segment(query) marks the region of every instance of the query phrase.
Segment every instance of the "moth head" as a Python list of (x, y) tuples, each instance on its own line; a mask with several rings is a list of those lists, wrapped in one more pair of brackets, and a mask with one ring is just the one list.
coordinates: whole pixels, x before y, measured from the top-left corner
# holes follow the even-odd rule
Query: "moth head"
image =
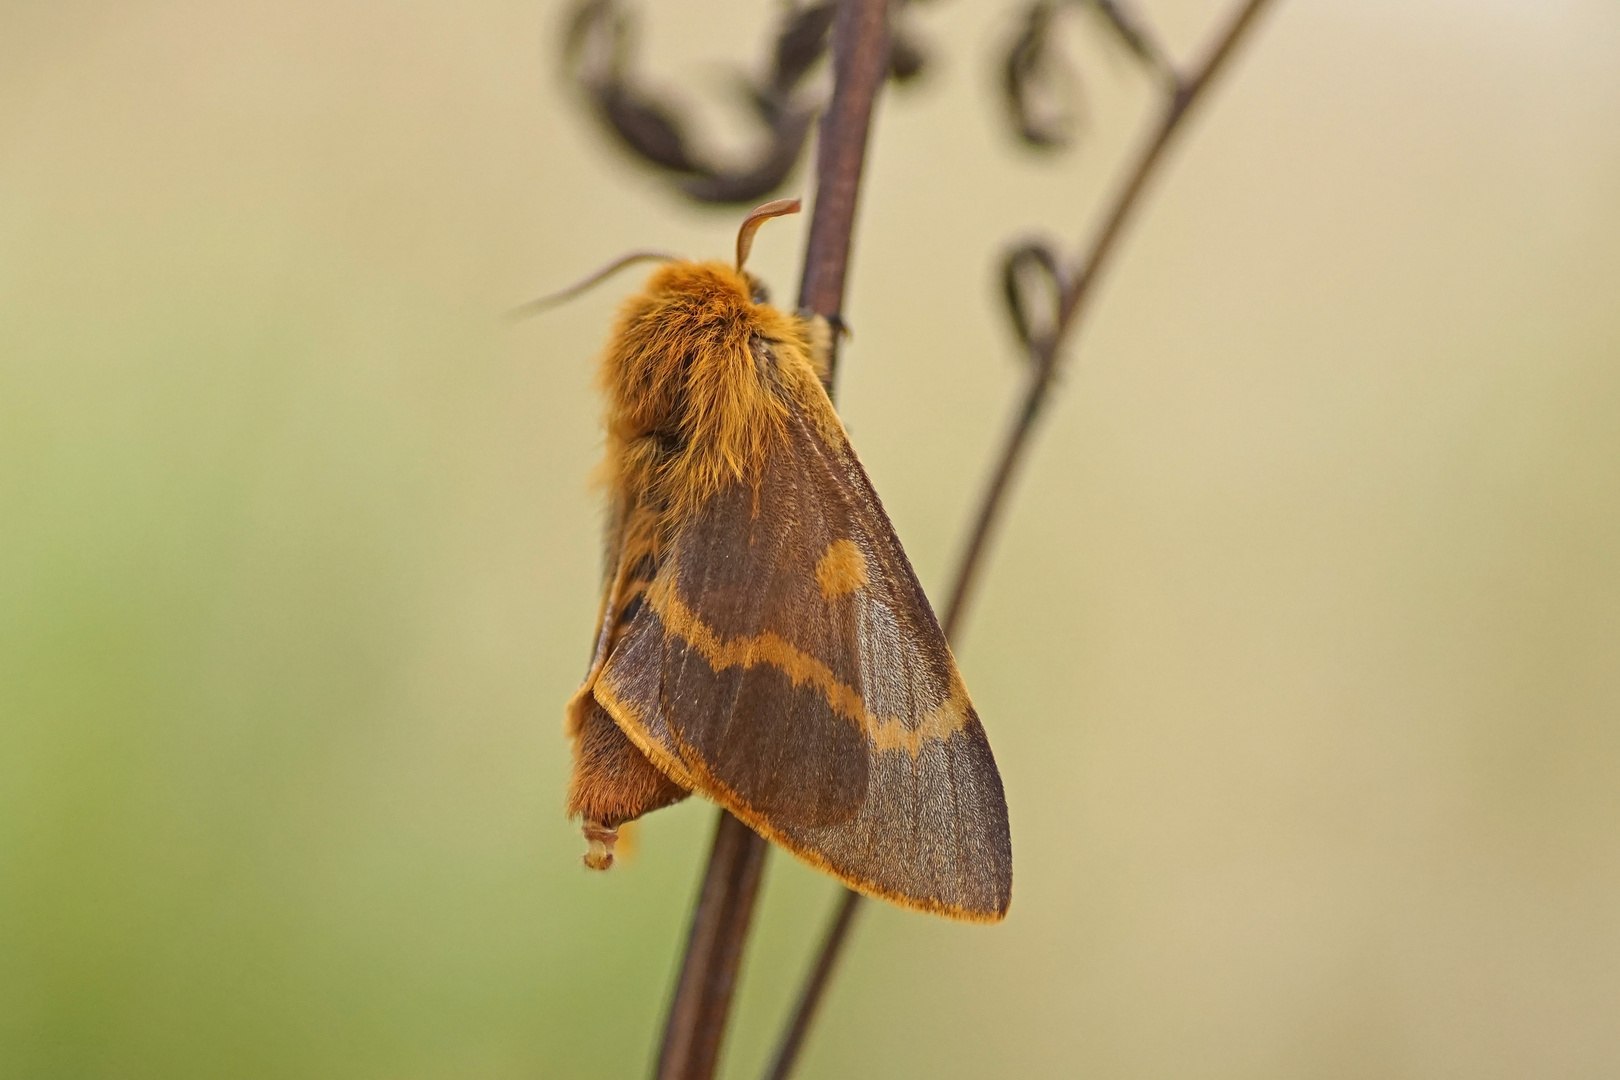
[(609, 457), (615, 474), (628, 490), (650, 494), (655, 504), (672, 507), (671, 520), (682, 516), (729, 483), (758, 476), (772, 444), (785, 433), (794, 378), (801, 373), (805, 334), (800, 319), (768, 306), (763, 284), (744, 269), (756, 232), (766, 220), (799, 210), (798, 199), (768, 203), (747, 214), (737, 233), (735, 261), (673, 261), (655, 270), (641, 291), (625, 300), (602, 359), (600, 382), (608, 396)]
[[(570, 286), (517, 306), (509, 311), (509, 317), (520, 318), (539, 313), (582, 294), (628, 266), (647, 261), (679, 264), (686, 262), (680, 256), (658, 251), (635, 251), (622, 256)], [(736, 271), (746, 284), (746, 295), (753, 304), (769, 303), (769, 291), (761, 280), (744, 269), (755, 235), (762, 224), (771, 218), (799, 213), (802, 201), (795, 198), (776, 200), (757, 207), (742, 221), (736, 240)]]
[[(760, 320), (768, 322), (781, 316), (774, 312), (756, 310), (769, 304), (770, 294), (764, 282), (745, 268), (758, 229), (771, 218), (798, 213), (802, 205), (799, 198), (775, 200), (755, 208), (741, 222), (736, 237), (734, 265), (728, 266), (719, 261), (670, 263), (653, 273), (644, 292), (668, 329), (663, 340), (675, 343), (683, 327), (694, 335), (725, 335), (740, 332), (746, 337), (759, 336)], [(693, 349), (675, 350), (690, 358)], [(766, 332), (764, 337), (780, 336)]]
[(736, 269), (746, 281), (750, 300), (755, 304), (767, 304), (770, 298), (769, 290), (759, 278), (745, 270), (745, 266), (755, 235), (762, 224), (771, 218), (799, 213), (801, 206), (801, 200), (794, 198), (777, 200), (762, 205), (751, 211), (740, 226), (736, 243)]
[(671, 263), (683, 261), (679, 256), (659, 251), (635, 251), (622, 256), (570, 286), (519, 305), (509, 310), (508, 316), (513, 319), (523, 318), (543, 312), (577, 297), (625, 268), (640, 262), (653, 261)]
[(745, 266), (755, 235), (762, 224), (771, 218), (799, 213), (802, 202), (797, 198), (776, 200), (762, 205), (754, 209), (744, 220), (739, 228), (736, 244), (736, 269), (747, 276), (751, 283), (757, 282), (751, 275), (746, 275)]

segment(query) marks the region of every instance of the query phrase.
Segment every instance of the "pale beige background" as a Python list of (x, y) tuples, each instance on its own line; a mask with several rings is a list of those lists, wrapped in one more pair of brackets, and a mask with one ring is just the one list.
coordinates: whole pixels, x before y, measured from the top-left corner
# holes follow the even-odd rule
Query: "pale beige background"
[[(638, 245), (724, 255), (736, 215), (689, 210), (628, 166), (566, 99), (555, 73), (555, 3), (10, 3), (0, 21), (0, 1077), (622, 1078), (645, 1068), (713, 811), (695, 803), (653, 817), (629, 866), (592, 878), (560, 806), (567, 764), (559, 711), (582, 669), (596, 600), (597, 506), (583, 481), (599, 450), (590, 362), (626, 280), (515, 330), (498, 313)], [(805, 1077), (1614, 1077), (1620, 1069), (1620, 8), (1609, 0), (1281, 0), (1171, 160), (1099, 301), (996, 551), (960, 660), (1002, 764), (1012, 809), (1017, 881), (1010, 919), (990, 930), (870, 907), (808, 1058)], [(1078, 238), (1143, 115), (1145, 90), (1126, 62), (1081, 40), (1092, 130), (1080, 153), (1048, 161), (1014, 151), (998, 126), (990, 68), (1008, 5), (949, 0), (917, 12), (938, 59), (932, 84), (882, 104), (853, 275), (842, 405), (856, 442), (926, 585), (939, 587), (1020, 376), (991, 292), (993, 251), (1028, 231)], [(776, 856), (737, 1014), (729, 1076), (755, 1075), (834, 890), (824, 878)], [(669, 0), (645, 6), (650, 71), (713, 102), (730, 57), (756, 55), (770, 5)], [(1146, 7), (1180, 53), (1195, 48), (1221, 3), (1155, 0)], [(768, 226), (754, 266), (790, 296), (803, 221)]]

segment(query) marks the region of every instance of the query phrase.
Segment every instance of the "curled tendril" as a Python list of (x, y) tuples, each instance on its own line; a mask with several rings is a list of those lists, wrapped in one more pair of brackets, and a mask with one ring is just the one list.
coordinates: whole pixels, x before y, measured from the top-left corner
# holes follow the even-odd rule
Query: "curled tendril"
[(1175, 74), (1161, 49), (1126, 0), (1034, 0), (1020, 15), (1017, 30), (1006, 49), (1001, 68), (1004, 103), (1015, 134), (1024, 144), (1044, 150), (1069, 146), (1080, 123), (1082, 96), (1080, 79), (1054, 37), (1057, 18), (1063, 8), (1088, 8), (1099, 15), (1111, 41), (1122, 47), (1136, 61), (1171, 83)]
[(1003, 295), (1009, 320), (1027, 358), (1035, 360), (1053, 345), (1058, 327), (1058, 313), (1066, 283), (1066, 274), (1051, 246), (1045, 241), (1027, 241), (1008, 250), (1002, 259), (1001, 278)]

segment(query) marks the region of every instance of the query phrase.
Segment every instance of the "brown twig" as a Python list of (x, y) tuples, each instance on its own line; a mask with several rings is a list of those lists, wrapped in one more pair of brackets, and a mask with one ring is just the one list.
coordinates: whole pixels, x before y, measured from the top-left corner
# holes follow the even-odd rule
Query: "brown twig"
[(661, 1080), (713, 1076), (754, 903), (763, 874), (768, 845), (737, 818), (722, 809), (719, 816), (701, 891), (692, 917), (685, 962), (667, 1019), (656, 1075)]
[[(873, 106), (888, 69), (887, 0), (842, 0), (831, 28), (835, 90), (819, 130), (816, 194), (800, 291), (800, 308), (836, 321), (842, 304), (859, 187)], [(729, 813), (721, 809), (704, 881), (693, 915), (685, 957), (667, 1019), (656, 1072), (657, 1080), (710, 1080), (716, 1066), (768, 844)]]
[(1048, 398), (1061, 362), (1064, 339), (1073, 332), (1082, 311), (1165, 151), (1194, 104), (1221, 69), (1268, 0), (1244, 0), (1205, 59), (1190, 75), (1178, 77), (1158, 122), (1101, 225), (1062, 291), (1055, 330), (1033, 344), (1033, 370), (1021, 404), (1008, 432), (994, 472), (983, 497), (967, 545), (951, 587), (943, 624), (947, 637), (953, 639), (969, 604), (989, 538), (1041, 411)]
[[(1157, 124), (1061, 294), (1056, 322), (1052, 332), (1030, 342), (1033, 363), (1030, 379), (983, 496), (945, 606), (943, 627), (948, 640), (955, 641), (980, 571), (991, 534), (1060, 366), (1065, 338), (1074, 332), (1085, 304), (1171, 140), (1269, 0), (1242, 0), (1203, 61), (1186, 76), (1178, 76)], [(767, 1076), (771, 1080), (787, 1080), (863, 897), (845, 889)]]

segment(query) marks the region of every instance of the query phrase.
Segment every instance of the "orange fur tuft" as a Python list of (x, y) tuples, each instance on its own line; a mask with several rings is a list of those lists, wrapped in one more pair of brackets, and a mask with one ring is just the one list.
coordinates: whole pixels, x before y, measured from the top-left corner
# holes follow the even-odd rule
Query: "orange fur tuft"
[(602, 363), (600, 380), (608, 397), (606, 479), (615, 492), (639, 492), (662, 539), (704, 501), (732, 481), (757, 479), (772, 444), (783, 438), (790, 407), (801, 404), (816, 376), (811, 327), (802, 319), (752, 301), (747, 276), (720, 262), (668, 264), (654, 273), (643, 290), (623, 305)]

